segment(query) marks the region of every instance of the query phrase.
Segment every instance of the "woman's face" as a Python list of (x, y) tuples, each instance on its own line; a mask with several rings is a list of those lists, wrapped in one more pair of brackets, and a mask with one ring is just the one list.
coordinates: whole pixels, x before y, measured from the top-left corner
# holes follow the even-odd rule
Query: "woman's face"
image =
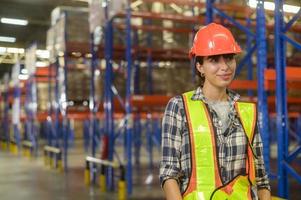
[(197, 68), (203, 75), (204, 73), (205, 79), (204, 86), (209, 87), (213, 87), (221, 89), (227, 88), (229, 86), (233, 79), (235, 75), (236, 65), (236, 61), (234, 57), (234, 54), (227, 54), (223, 55), (218, 55), (206, 57), (204, 57), (203, 64), (197, 63)]

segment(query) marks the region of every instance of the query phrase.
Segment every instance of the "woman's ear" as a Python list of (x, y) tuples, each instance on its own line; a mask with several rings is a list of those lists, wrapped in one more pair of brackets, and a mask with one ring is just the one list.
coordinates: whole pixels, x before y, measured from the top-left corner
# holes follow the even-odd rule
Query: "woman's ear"
[(196, 68), (200, 74), (204, 74), (203, 66), (198, 62), (196, 64)]

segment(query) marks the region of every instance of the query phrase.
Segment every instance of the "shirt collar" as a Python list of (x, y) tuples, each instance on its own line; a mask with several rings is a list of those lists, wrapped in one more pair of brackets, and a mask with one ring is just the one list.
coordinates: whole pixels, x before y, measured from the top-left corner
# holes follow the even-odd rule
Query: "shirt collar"
[[(209, 102), (208, 101), (204, 95), (201, 87), (198, 87), (194, 92), (194, 93), (191, 98), (193, 100), (200, 100), (204, 102), (205, 103)], [(237, 93), (229, 89), (227, 89), (227, 93), (229, 97), (229, 101), (230, 101), (233, 106), (234, 104), (234, 103), (240, 99), (240, 95)]]

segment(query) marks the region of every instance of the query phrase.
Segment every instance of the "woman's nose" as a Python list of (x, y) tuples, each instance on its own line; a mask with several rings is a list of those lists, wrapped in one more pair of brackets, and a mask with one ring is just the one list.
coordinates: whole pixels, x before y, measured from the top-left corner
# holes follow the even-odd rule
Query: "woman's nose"
[(221, 69), (226, 70), (229, 68), (229, 64), (226, 60), (226, 59), (221, 56), (219, 60), (219, 64)]

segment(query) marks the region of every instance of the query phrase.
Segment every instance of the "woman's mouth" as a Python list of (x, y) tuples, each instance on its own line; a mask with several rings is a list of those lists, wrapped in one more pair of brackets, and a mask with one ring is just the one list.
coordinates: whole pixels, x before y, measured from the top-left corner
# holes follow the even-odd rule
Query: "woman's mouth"
[(232, 74), (222, 74), (224, 75), (219, 75), (219, 76), (222, 80), (227, 81), (231, 79), (232, 78)]

